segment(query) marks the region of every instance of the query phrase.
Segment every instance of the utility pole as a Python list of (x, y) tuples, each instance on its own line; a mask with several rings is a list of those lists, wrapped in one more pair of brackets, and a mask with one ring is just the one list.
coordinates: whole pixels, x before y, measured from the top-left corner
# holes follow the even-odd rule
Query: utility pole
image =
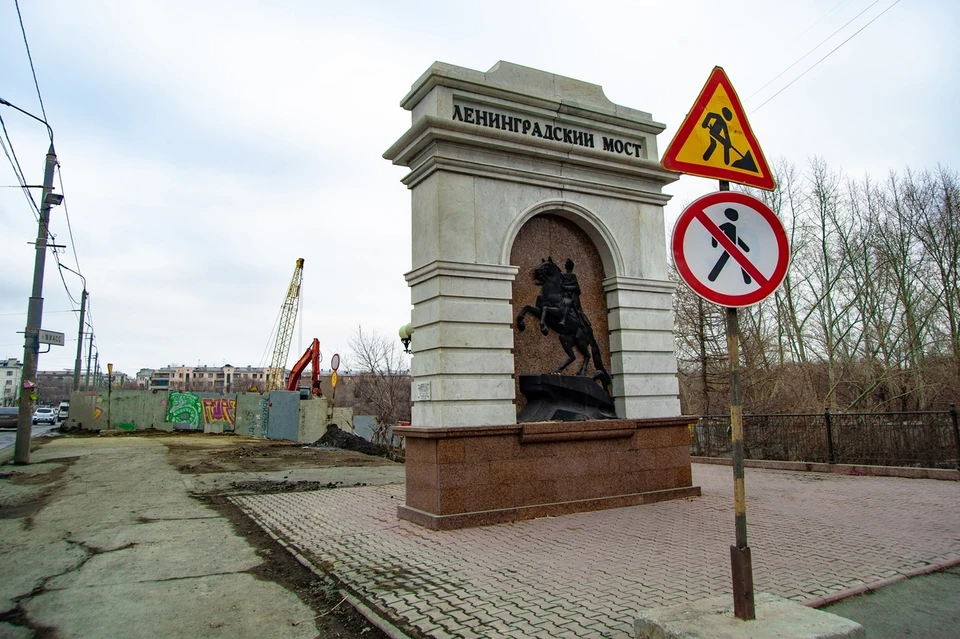
[(30, 459), (31, 420), (35, 405), (39, 347), (39, 333), (41, 326), (43, 301), (42, 292), (50, 212), (53, 201), (52, 194), (54, 173), (57, 162), (51, 135), (51, 142), (46, 156), (41, 199), (41, 205), (36, 246), (35, 264), (32, 294), (29, 301), (26, 327), (18, 422), (14, 456), (14, 464), (28, 464)]
[(83, 280), (84, 286), (81, 297), (80, 313), (79, 318), (78, 340), (73, 381), (72, 391), (75, 392), (79, 391), (82, 360), (85, 309), (87, 297), (86, 282), (84, 277), (79, 273), (61, 265), (61, 267), (78, 275)]
[(107, 393), (108, 391), (107, 414), (107, 431), (111, 430), (112, 424), (111, 420), (112, 404), (112, 396), (111, 398), (112, 390), (113, 368), (113, 363), (107, 363), (108, 375), (108, 386)]
[(93, 334), (92, 329), (89, 336), (87, 359), (86, 366), (86, 373), (84, 383), (84, 390), (90, 390), (91, 359), (92, 355)]
[(78, 340), (72, 390), (74, 392), (79, 392), (81, 372), (84, 329), (84, 324), (85, 308), (87, 296), (87, 292), (85, 288), (82, 292), (79, 321)]

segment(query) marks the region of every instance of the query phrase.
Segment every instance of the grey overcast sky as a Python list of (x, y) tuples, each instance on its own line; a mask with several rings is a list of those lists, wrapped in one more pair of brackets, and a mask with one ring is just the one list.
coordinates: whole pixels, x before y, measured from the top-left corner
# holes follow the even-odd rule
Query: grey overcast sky
[[(944, 165), (960, 169), (960, 44), (960, 4), (953, 0), (642, 1), (486, 0), (479, 2), (168, 0), (19, 0), (49, 124), (54, 130), (68, 209), (55, 208), (51, 222), (63, 263), (86, 276), (100, 361), (127, 373), (171, 364), (260, 365), (297, 257), (305, 257), (301, 318), (288, 363), (317, 336), (327, 364), (333, 352), (348, 353), (347, 341), (358, 325), (392, 337), (409, 318), (410, 298), (403, 274), (410, 269), (410, 195), (400, 181), (405, 172), (380, 157), (411, 122), (398, 102), (434, 60), (485, 71), (501, 59), (601, 85), (612, 102), (649, 112), (668, 127), (657, 141), (663, 152), (715, 64), (724, 67), (742, 100), (768, 161), (784, 158), (803, 168), (814, 155), (853, 178)], [(7, 161), (0, 160), (0, 358), (22, 358), (26, 310), (32, 278), (36, 221)], [(0, 0), (0, 97), (36, 114), (41, 113), (13, 0)], [(40, 370), (73, 368), (78, 320), (53, 260), (47, 258), (43, 328), (67, 333), (67, 344), (40, 356)], [(2, 105), (0, 112), (29, 184), (40, 184), (47, 143), (43, 126)], [(715, 181), (685, 176), (666, 190), (676, 196), (666, 210), (667, 233), (685, 203), (715, 189)], [(79, 277), (64, 271), (66, 286), (77, 301), (82, 287)], [(809, 72), (809, 68), (862, 27), (862, 31)]]

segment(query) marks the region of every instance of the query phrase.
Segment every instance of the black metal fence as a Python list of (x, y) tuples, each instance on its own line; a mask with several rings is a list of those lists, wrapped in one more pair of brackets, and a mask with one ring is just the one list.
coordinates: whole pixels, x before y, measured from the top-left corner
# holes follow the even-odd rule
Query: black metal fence
[[(745, 459), (960, 469), (960, 433), (956, 406), (952, 404), (949, 411), (896, 413), (832, 413), (828, 410), (818, 414), (744, 415), (744, 451)], [(691, 436), (691, 454), (696, 456), (727, 457), (732, 455), (729, 416), (703, 416), (693, 426)]]

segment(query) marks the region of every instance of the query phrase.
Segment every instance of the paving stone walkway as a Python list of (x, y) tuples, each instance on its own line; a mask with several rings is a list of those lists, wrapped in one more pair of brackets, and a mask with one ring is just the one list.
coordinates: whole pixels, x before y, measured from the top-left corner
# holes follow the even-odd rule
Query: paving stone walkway
[[(316, 566), (333, 572), (361, 599), (399, 629), (434, 637), (631, 637), (636, 610), (731, 593), (729, 546), (734, 542), (732, 470), (726, 466), (694, 465), (694, 484), (702, 486), (703, 497), (493, 526), (452, 531), (431, 531), (398, 519), (395, 510), (404, 497), (404, 486), (396, 485), (237, 497), (233, 500), (262, 526), (275, 533)], [(753, 555), (755, 587), (802, 603), (940, 563), (960, 561), (960, 482), (746, 469), (748, 536)]]

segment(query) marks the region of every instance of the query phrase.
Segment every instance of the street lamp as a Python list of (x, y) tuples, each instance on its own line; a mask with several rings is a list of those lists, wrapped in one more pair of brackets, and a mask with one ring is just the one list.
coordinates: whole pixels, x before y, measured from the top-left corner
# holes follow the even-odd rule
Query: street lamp
[(0, 104), (10, 107), (42, 123), (47, 127), (50, 143), (45, 161), (38, 232), (35, 246), (36, 252), (32, 294), (29, 300), (26, 326), (17, 433), (15, 443), (14, 464), (29, 464), (30, 456), (31, 421), (36, 399), (36, 384), (39, 350), (39, 336), (41, 324), (43, 300), (42, 293), (50, 211), (51, 207), (62, 203), (62, 195), (53, 194), (53, 181), (57, 160), (53, 143), (53, 130), (46, 121), (0, 98)]
[(402, 326), (399, 330), (399, 334), (400, 340), (403, 345), (405, 354), (410, 354), (411, 352), (410, 348), (409, 348), (414, 330), (411, 322)]

